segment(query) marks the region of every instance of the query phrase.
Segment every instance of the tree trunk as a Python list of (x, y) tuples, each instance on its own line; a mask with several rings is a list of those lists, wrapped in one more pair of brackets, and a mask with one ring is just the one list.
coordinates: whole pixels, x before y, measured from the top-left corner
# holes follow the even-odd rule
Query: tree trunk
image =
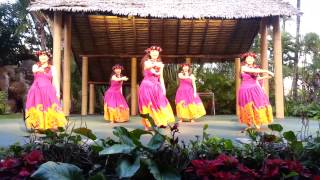
[[(299, 70), (298, 66), (299, 60), (300, 42), (300, 14), (297, 14), (296, 25), (296, 40), (295, 45), (296, 43), (294, 58), (294, 64), (293, 75), (292, 90), (292, 94), (293, 98), (297, 99), (297, 95), (298, 89), (297, 91), (298, 86), (297, 84), (299, 76), (299, 74), (298, 70)], [(300, 11), (301, 0), (297, 0), (297, 9)]]

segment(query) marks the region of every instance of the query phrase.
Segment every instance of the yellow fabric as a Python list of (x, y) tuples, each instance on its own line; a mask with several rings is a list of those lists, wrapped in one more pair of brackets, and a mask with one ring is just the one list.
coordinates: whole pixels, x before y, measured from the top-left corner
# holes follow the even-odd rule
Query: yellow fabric
[(129, 119), (129, 108), (121, 108), (123, 107), (114, 108), (108, 107), (106, 104), (104, 107), (104, 119), (113, 122), (127, 122)]
[(257, 107), (254, 106), (253, 102), (251, 102), (242, 107), (240, 107), (240, 123), (243, 123), (250, 127), (253, 125), (259, 128), (262, 124), (263, 125), (269, 124), (273, 122), (273, 118), (272, 109), (271, 105), (266, 106), (257, 108)]
[(185, 119), (187, 120), (196, 119), (205, 115), (206, 115), (206, 112), (204, 107), (202, 103), (195, 104), (195, 103), (187, 105), (186, 106), (184, 101), (180, 101), (180, 102), (176, 104), (176, 108), (177, 116), (179, 119)]
[[(143, 106), (142, 109), (141, 114), (149, 114), (153, 119), (156, 125), (156, 126), (160, 127), (161, 126), (167, 126), (169, 122), (170, 123), (174, 123), (175, 121), (175, 120), (172, 109), (169, 103), (168, 102), (167, 106), (158, 110), (152, 109), (150, 104), (146, 107), (147, 106)], [(150, 127), (151, 125), (147, 119), (142, 119), (142, 122), (145, 127)]]
[(48, 111), (43, 111), (43, 104), (39, 104), (35, 107), (29, 108), (26, 112), (26, 124), (27, 128), (34, 129), (38, 129), (42, 130), (49, 129), (54, 129), (60, 127), (64, 127), (67, 123), (67, 121), (62, 111), (58, 110), (58, 105), (56, 104), (51, 104), (53, 105), (46, 110)]

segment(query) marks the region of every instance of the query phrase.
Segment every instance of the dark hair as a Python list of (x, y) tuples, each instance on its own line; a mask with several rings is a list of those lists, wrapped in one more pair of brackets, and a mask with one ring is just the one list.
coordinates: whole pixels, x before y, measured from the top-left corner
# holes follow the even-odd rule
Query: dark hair
[[(142, 58), (140, 64), (142, 75), (144, 70), (144, 65), (145, 61), (148, 61), (146, 60), (151, 59), (150, 54), (151, 53), (146, 53)], [(159, 55), (157, 59), (157, 61), (162, 62), (160, 54)]]
[(183, 67), (186, 66), (189, 68), (188, 72), (190, 76), (192, 74), (192, 70), (191, 65), (187, 63), (184, 63), (180, 65), (180, 73), (184, 74), (182, 73), (185, 73), (183, 71)]

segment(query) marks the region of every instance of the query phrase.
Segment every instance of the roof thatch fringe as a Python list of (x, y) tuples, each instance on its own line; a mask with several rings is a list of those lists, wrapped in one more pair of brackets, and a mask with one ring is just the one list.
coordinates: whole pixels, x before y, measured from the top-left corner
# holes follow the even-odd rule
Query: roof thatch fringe
[(290, 16), (298, 14), (298, 10), (288, 3), (281, 0), (142, 0), (67, 0), (32, 0), (29, 9), (31, 11), (39, 11), (43, 10), (50, 11), (81, 12), (95, 12), (110, 13), (115, 15), (147, 17), (166, 18), (220, 18), (233, 19), (262, 17), (273, 16)]

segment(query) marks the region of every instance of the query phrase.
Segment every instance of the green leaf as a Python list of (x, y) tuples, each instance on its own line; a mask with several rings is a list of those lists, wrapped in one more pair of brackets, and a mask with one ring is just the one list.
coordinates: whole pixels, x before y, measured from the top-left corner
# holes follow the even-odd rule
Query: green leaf
[(152, 160), (148, 160), (147, 162), (148, 168), (149, 169), (151, 174), (153, 175), (156, 180), (180, 180), (181, 178), (179, 173), (174, 169), (164, 165), (163, 167), (159, 166)]
[(106, 180), (106, 178), (102, 172), (100, 172), (98, 173), (93, 176), (89, 177), (89, 179), (87, 180)]
[(288, 174), (284, 176), (286, 177), (283, 178), (287, 179), (292, 177), (299, 176), (299, 174), (297, 172), (293, 171)]
[(77, 128), (73, 130), (73, 132), (84, 136), (92, 140), (96, 140), (97, 139), (96, 135), (93, 134), (91, 129), (86, 128), (82, 127), (81, 128)]
[(141, 117), (148, 120), (151, 125), (151, 126), (153, 129), (157, 126), (156, 125), (154, 121), (150, 115), (148, 114), (140, 114)]
[[(115, 127), (113, 133), (113, 134), (119, 138), (120, 143), (126, 144), (131, 146), (135, 147), (135, 145), (134, 141), (131, 136), (127, 129), (123, 127)], [(137, 141), (138, 141), (138, 139), (134, 139)]]
[(122, 178), (129, 178), (133, 176), (139, 170), (140, 166), (140, 159), (138, 156), (133, 163), (126, 159), (122, 159), (118, 165), (116, 169), (116, 171), (119, 177)]
[(137, 139), (140, 139), (141, 136), (145, 134), (153, 134), (149, 131), (147, 131), (140, 129), (134, 129), (134, 130), (130, 132), (131, 137), (133, 137)]
[(103, 149), (103, 150), (99, 152), (99, 155), (105, 155), (114, 154), (118, 154), (122, 153), (126, 154), (130, 153), (134, 148), (135, 150), (135, 147), (129, 145), (123, 144), (116, 144), (114, 145), (110, 146), (112, 147), (107, 147)]
[(293, 131), (286, 131), (288, 132), (284, 132), (283, 135), (286, 140), (290, 142), (298, 141), (297, 140), (297, 138)]
[(158, 133), (154, 135), (150, 140), (147, 145), (148, 148), (154, 150), (156, 150), (161, 147), (165, 140), (165, 137), (162, 135)]
[(269, 127), (268, 128), (272, 130), (273, 131), (281, 132), (283, 129), (283, 127), (279, 124), (271, 124), (267, 126)]
[(203, 127), (203, 131), (206, 131), (208, 128), (208, 124), (205, 124)]
[(32, 175), (31, 177), (36, 179), (47, 180), (84, 180), (84, 178), (82, 175), (82, 170), (78, 167), (76, 166), (71, 164), (48, 161), (40, 166)]
[(302, 153), (303, 151), (303, 143), (300, 141), (295, 141), (293, 142), (292, 142), (291, 146), (295, 153), (298, 154)]
[(233, 148), (233, 144), (231, 140), (225, 140), (223, 143), (225, 149), (228, 150), (232, 150)]

